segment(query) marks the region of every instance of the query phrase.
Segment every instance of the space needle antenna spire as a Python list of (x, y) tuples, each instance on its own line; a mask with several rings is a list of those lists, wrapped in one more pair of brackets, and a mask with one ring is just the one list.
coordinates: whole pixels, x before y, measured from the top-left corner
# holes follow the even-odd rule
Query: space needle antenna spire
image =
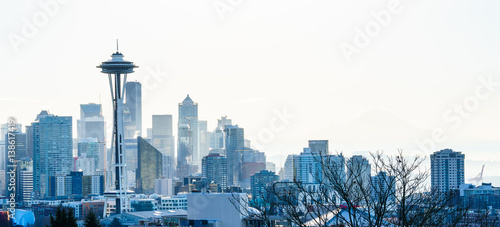
[(117, 53), (119, 53), (119, 49), (118, 40), (117, 38), (116, 41)]

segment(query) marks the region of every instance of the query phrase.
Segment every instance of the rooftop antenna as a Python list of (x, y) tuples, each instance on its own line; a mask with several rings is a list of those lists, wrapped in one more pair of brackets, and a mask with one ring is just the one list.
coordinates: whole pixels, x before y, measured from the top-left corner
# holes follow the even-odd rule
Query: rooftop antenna
[(116, 39), (117, 53), (119, 53), (118, 43), (118, 39)]

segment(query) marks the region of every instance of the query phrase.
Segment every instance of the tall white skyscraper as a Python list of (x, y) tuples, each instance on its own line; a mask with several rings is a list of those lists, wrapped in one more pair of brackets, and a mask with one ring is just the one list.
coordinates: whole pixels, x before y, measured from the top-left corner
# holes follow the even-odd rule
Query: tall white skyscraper
[(458, 187), (464, 183), (464, 163), (465, 155), (460, 152), (456, 152), (450, 149), (445, 149), (431, 154), (431, 186), (432, 188), (442, 192), (446, 192), (452, 189), (460, 188)]

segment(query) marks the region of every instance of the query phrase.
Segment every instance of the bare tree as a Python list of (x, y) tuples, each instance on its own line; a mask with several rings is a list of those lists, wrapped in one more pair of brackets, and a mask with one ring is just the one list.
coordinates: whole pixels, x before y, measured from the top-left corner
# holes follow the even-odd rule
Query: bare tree
[[(358, 160), (346, 159), (342, 154), (330, 155), (325, 153), (313, 154), (320, 169), (311, 170), (310, 174), (314, 179), (314, 183), (299, 181), (295, 178), (293, 182), (280, 182), (267, 186), (266, 195), (260, 202), (246, 204), (259, 210), (263, 220), (272, 216), (281, 218), (297, 226), (412, 226), (457, 226), (466, 222), (464, 218), (468, 209), (464, 207), (449, 205), (454, 195), (448, 192), (440, 192), (431, 189), (425, 185), (431, 171), (421, 168), (425, 158), (420, 156), (406, 157), (400, 149), (396, 155), (391, 156), (378, 152), (370, 154), (371, 166)], [(375, 177), (371, 177), (371, 173), (375, 173)]]
[(232, 198), (229, 199), (233, 205), (242, 215), (246, 217), (247, 220), (250, 220), (255, 222), (259, 222), (259, 224), (266, 227), (270, 227), (274, 226), (270, 217), (271, 215), (271, 211), (269, 205), (271, 204), (263, 200), (253, 200), (249, 197), (243, 200), (233, 194)]

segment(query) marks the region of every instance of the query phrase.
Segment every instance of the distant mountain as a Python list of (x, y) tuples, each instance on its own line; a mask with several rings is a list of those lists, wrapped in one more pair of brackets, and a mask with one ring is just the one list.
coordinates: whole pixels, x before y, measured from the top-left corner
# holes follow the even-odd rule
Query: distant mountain
[(384, 150), (388, 152), (395, 152), (398, 148), (405, 149), (414, 149), (415, 145), (414, 140), (425, 133), (425, 130), (420, 129), (414, 125), (399, 117), (385, 110), (377, 109), (367, 110), (354, 119), (340, 127), (331, 127), (320, 133), (334, 139), (331, 143), (333, 148), (340, 149), (346, 151), (360, 151), (358, 150), (369, 151)]

